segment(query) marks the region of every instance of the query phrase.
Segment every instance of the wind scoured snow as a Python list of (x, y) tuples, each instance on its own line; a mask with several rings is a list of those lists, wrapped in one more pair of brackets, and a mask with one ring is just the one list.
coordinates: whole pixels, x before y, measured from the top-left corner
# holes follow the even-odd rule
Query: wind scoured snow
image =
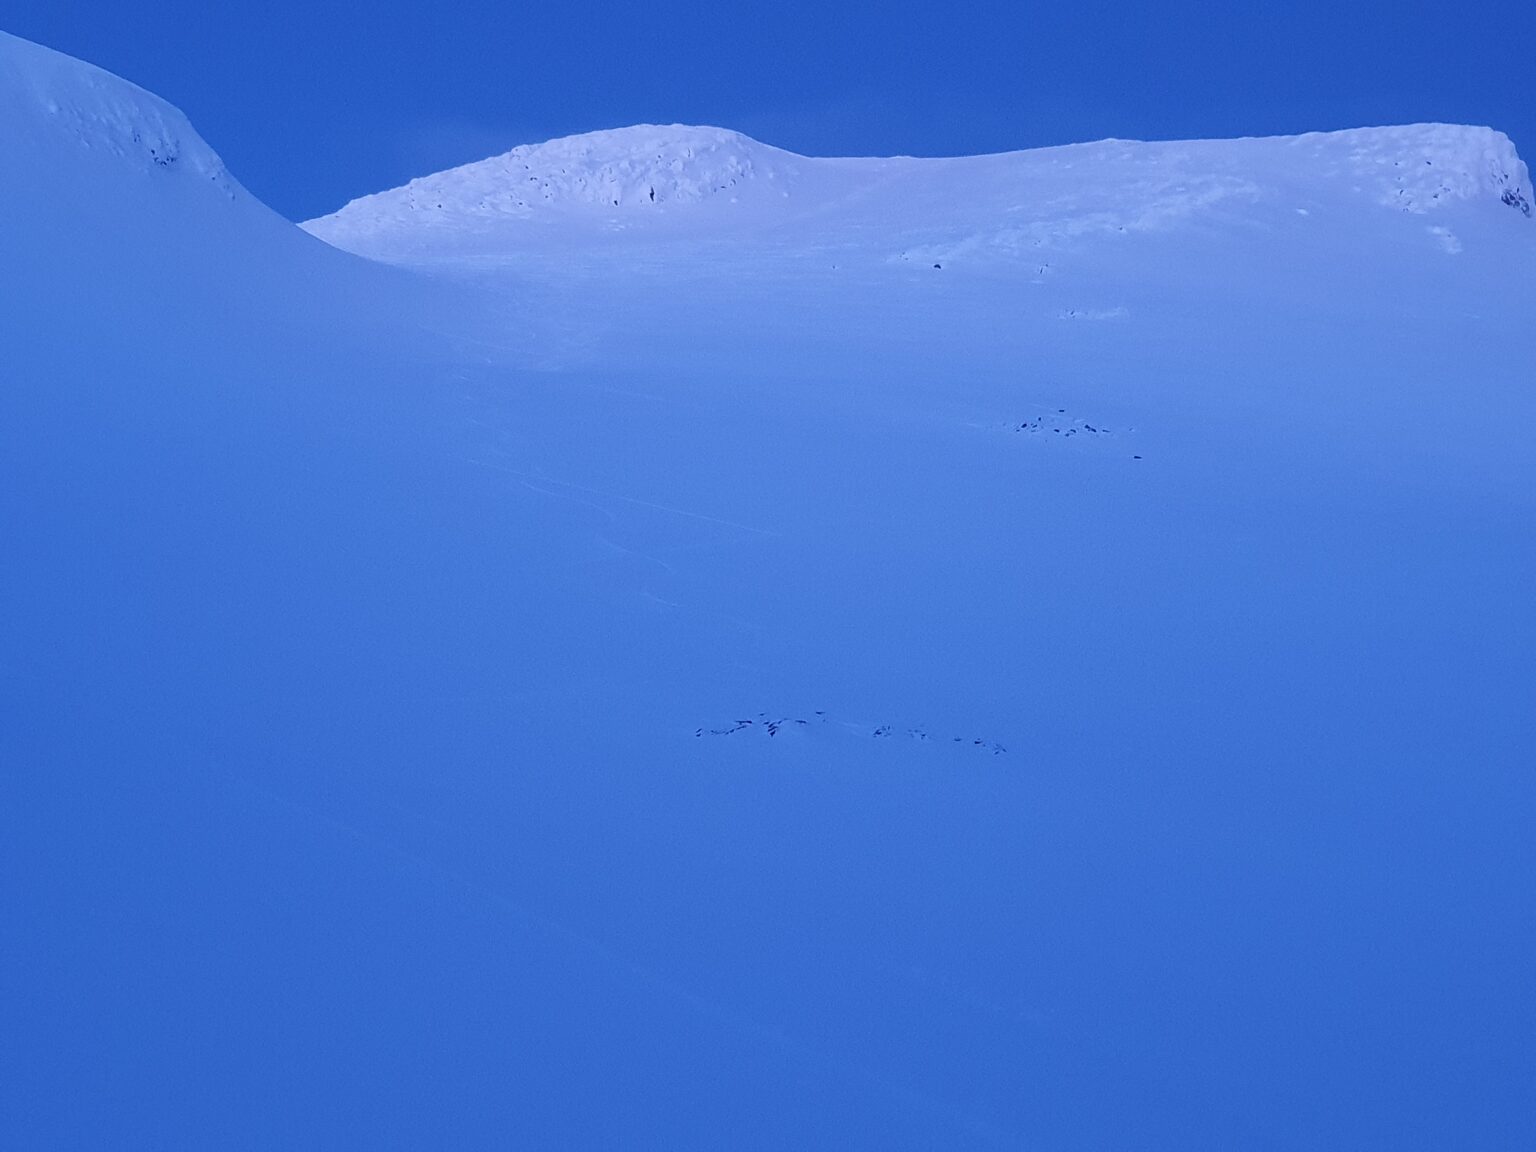
[[(538, 208), (578, 207), (627, 210), (693, 203), (720, 196), (735, 202), (760, 180), (785, 185), (792, 181), (796, 157), (762, 145), (737, 133), (713, 128), (637, 126), (630, 128), (586, 134), (515, 148), (504, 155), (412, 181), (401, 189), (355, 200), (343, 211), (360, 220), (398, 210), (430, 216), (529, 216)], [(406, 214), (395, 219), (420, 227), (421, 221)]]
[[(55, 140), (69, 140), (79, 149), (103, 151), (145, 168), (173, 169), (210, 182), (231, 197), (237, 192), (217, 154), (192, 130), (182, 113), (133, 84), (100, 70), (0, 31), (0, 113), (9, 133), (29, 141), (47, 156)], [(13, 163), (26, 153), (14, 151)]]

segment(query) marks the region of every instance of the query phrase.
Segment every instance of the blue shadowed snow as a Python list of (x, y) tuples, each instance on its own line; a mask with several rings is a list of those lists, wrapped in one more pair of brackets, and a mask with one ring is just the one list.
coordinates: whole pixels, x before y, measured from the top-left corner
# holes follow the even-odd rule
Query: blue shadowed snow
[(1536, 225), (1502, 194), (1531, 196), (1526, 171), (1497, 133), (1436, 125), (1277, 141), (1099, 145), (958, 161), (808, 161), (714, 130), (647, 130), (544, 145), (547, 199), (492, 202), (510, 167), (461, 171), (308, 225), (356, 258), (287, 225), (243, 192), (179, 116), (139, 89), (20, 41), (0, 37), (0, 147), (27, 160), (0, 189), (1, 365), (0, 829), (2, 1144), (18, 1147), (1517, 1147), (1536, 1102), (1531, 749), (1536, 742), (1533, 463)]

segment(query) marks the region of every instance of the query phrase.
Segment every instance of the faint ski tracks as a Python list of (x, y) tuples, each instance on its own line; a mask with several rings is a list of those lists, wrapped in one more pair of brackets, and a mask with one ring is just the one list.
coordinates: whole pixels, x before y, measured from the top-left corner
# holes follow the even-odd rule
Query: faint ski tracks
[[(534, 490), (543, 491), (537, 485), (550, 484), (603, 499), (609, 499), (769, 537), (781, 537), (782, 533), (726, 519), (624, 495), (590, 488), (540, 475), (530, 475), (492, 462), (476, 459), (468, 459), (467, 463), (506, 473), (515, 477)], [(612, 511), (586, 501), (580, 501), (612, 516)], [(555, 496), (563, 494), (546, 492), (545, 494)]]
[[(883, 1094), (898, 1100), (920, 1100), (927, 1110), (1001, 1146), (1009, 1146), (1007, 1134), (978, 1117), (962, 1112), (956, 1105), (910, 1085), (900, 1084), (860, 1063), (853, 1063), (776, 1027), (723, 1000), (700, 992), (636, 959), (620, 947), (566, 924), (474, 879), (457, 869), (437, 862), (416, 849), (369, 830), (339, 814), (280, 793), (247, 772), (225, 765), (221, 771), (227, 786), (253, 792), (293, 814), (338, 831), (375, 851), (440, 877), (445, 885), (519, 920), (585, 954), (623, 972), (638, 983), (687, 1004), (703, 1016), (787, 1054), (849, 1075)], [(412, 818), (419, 815), (391, 802), (390, 807)]]

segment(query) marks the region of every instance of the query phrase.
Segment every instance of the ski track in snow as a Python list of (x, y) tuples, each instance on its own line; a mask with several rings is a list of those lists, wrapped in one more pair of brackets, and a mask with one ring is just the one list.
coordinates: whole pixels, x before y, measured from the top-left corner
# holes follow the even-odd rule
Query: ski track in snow
[[(957, 1109), (953, 1102), (934, 1097), (912, 1083), (899, 1083), (873, 1069), (818, 1046), (724, 1000), (680, 982), (651, 967), (620, 946), (546, 914), (402, 844), (379, 835), (338, 814), (275, 792), (256, 778), (226, 767), (222, 773), (223, 787), (260, 796), (300, 818), (328, 828), (386, 858), (419, 869), (497, 913), (532, 928), (614, 970), (624, 981), (640, 984), (669, 999), (720, 1024), (828, 1072), (852, 1075), (892, 1099), (921, 1103), (924, 1108), (974, 1133), (1002, 1144), (1006, 1134), (980, 1118)], [(1011, 1015), (1009, 1008), (980, 1002), (985, 1010)], [(965, 998), (964, 990), (949, 989), (949, 996)]]
[(772, 537), (781, 536), (779, 532), (621, 494), (598, 490), (540, 475), (530, 475), (502, 465), (472, 458), (468, 462), (476, 466), (502, 472), (517, 478), (528, 488), (556, 498), (566, 496), (596, 509), (611, 517), (613, 512), (591, 502), (538, 488), (538, 484), (553, 484), (563, 489), (605, 499), (613, 500), (670, 514), (764, 536)]

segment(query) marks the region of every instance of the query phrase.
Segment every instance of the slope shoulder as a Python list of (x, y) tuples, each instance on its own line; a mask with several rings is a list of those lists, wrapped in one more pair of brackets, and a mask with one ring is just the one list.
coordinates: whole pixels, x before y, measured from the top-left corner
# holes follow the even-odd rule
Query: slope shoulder
[(62, 146), (109, 157), (143, 170), (182, 174), (212, 185), (232, 198), (240, 191), (215, 151), (205, 143), (178, 109), (136, 85), (95, 66), (0, 31), (0, 139), (7, 139), (8, 147), (46, 153), (49, 148)]

